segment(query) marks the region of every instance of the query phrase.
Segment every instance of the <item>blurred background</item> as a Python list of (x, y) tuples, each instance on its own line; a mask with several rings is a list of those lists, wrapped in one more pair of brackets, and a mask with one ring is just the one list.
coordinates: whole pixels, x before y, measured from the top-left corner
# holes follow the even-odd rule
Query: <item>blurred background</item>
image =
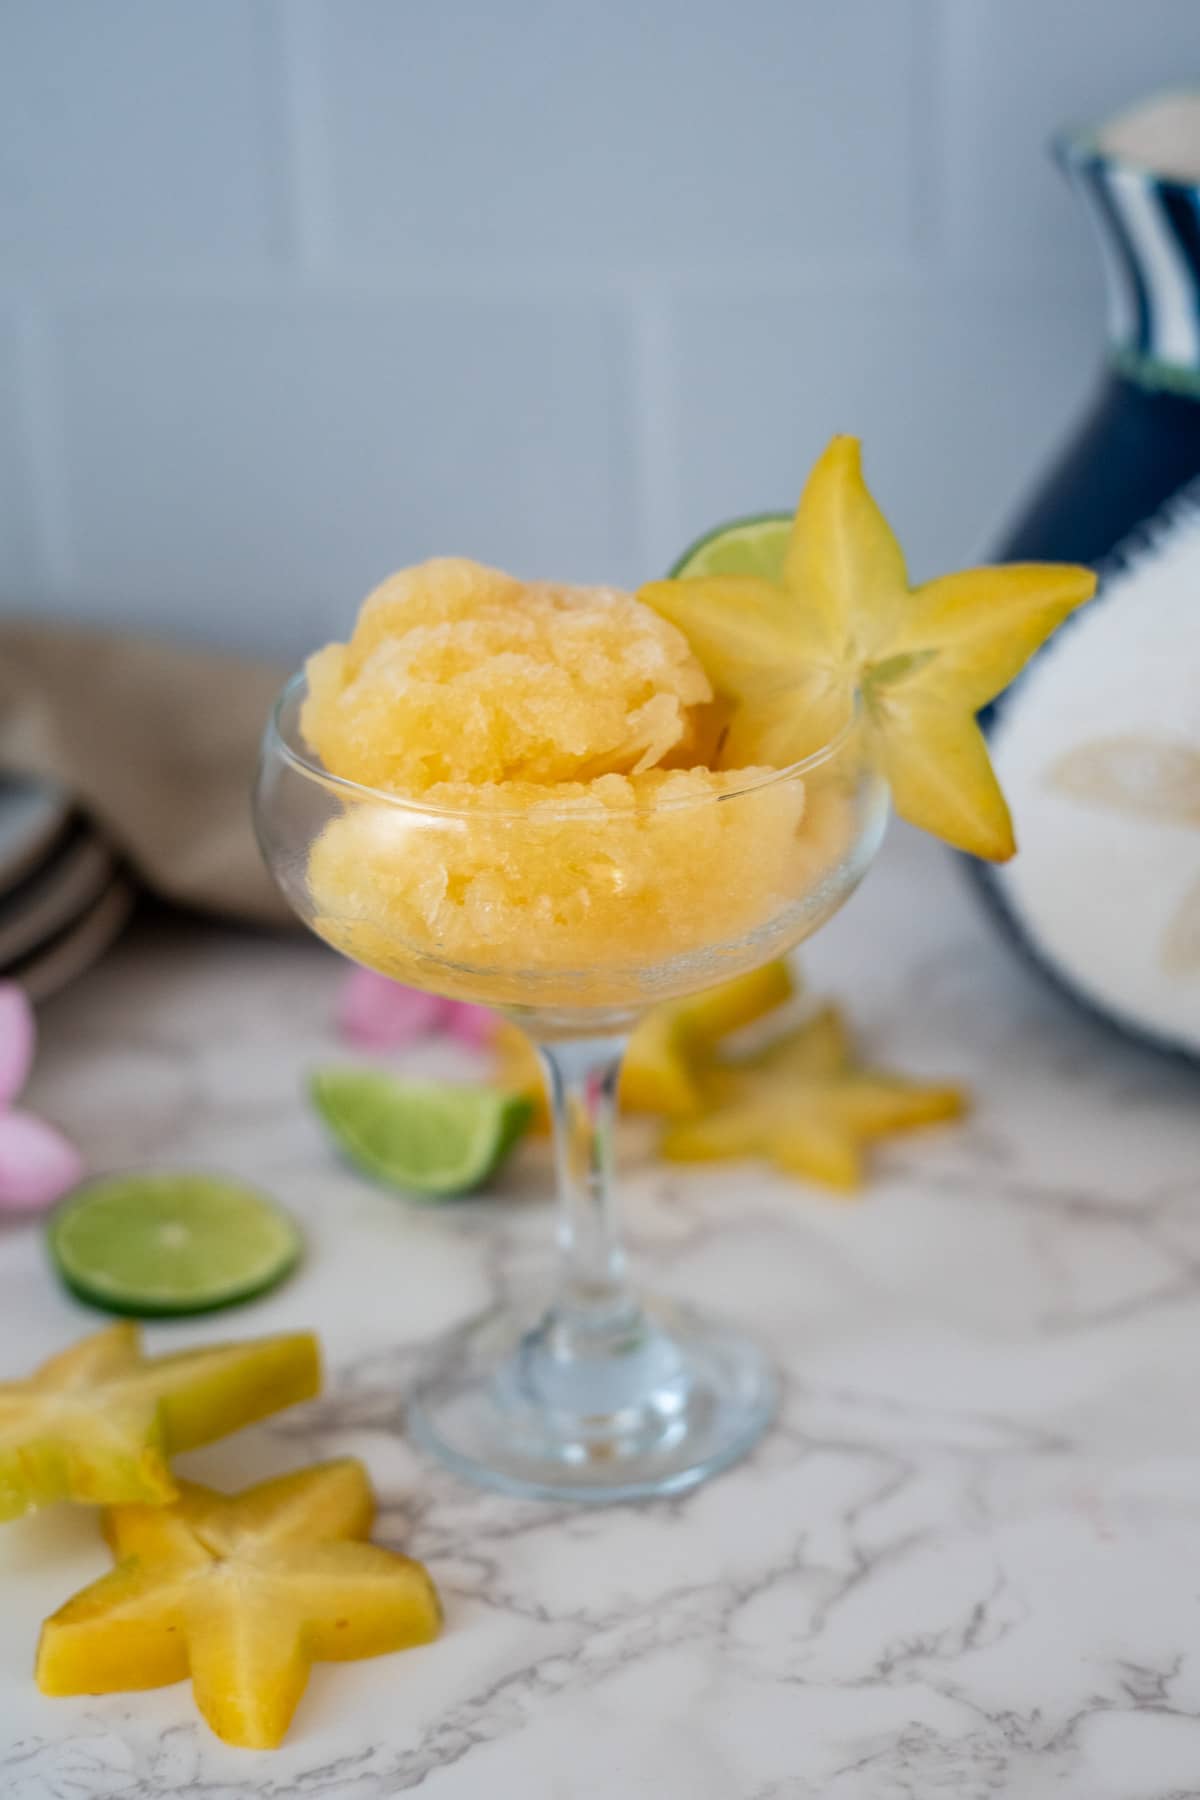
[(361, 594), (394, 566), (449, 549), (535, 574), (630, 583), (662, 569), (692, 535), (733, 512), (791, 505), (810, 459), (835, 429), (864, 435), (872, 480), (922, 575), (980, 553), (994, 540), (1093, 382), (1102, 347), (1102, 292), (1085, 218), (1046, 156), (1046, 138), (1064, 120), (1094, 118), (1192, 67), (1197, 38), (1196, 0), (658, 0), (503, 0), (3, 0), (0, 16), (0, 610), (97, 622), (289, 658), (346, 623)]

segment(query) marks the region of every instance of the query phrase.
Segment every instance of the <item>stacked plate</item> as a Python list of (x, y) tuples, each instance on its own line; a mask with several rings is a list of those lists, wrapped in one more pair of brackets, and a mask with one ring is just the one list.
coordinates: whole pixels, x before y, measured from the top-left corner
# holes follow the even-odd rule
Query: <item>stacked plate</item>
[(36, 1002), (58, 991), (93, 963), (116, 937), (133, 907), (135, 891), (116, 854), (61, 790), (21, 777), (0, 775), (0, 980), (18, 980)]

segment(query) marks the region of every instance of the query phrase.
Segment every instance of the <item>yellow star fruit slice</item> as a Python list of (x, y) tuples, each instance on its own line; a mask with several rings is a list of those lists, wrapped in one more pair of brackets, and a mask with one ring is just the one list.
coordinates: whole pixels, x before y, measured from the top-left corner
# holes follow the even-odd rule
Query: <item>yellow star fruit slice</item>
[[(781, 958), (687, 999), (664, 1003), (654, 1008), (633, 1031), (622, 1072), (620, 1097), (623, 1110), (686, 1118), (703, 1105), (697, 1070), (718, 1041), (757, 1020), (793, 996), (793, 980), (788, 964)], [(538, 1060), (530, 1042), (518, 1028), (504, 1022), (495, 1037), (499, 1083), (529, 1097), (539, 1109), (538, 1117), (544, 1127), (546, 1120), (544, 1093)]]
[(107, 1514), (106, 1533), (118, 1566), (78, 1594), (44, 1623), (35, 1673), (42, 1692), (57, 1696), (140, 1690), (191, 1679), (197, 1707), (217, 1735), (230, 1745), (266, 1749), (282, 1742), (316, 1661), (345, 1661), (382, 1654), (431, 1641), (441, 1629), (441, 1611), (434, 1585), (422, 1564), (366, 1541), (374, 1519), (374, 1498), (362, 1463), (348, 1458), (276, 1478), (232, 1496), (182, 1483), (179, 1499), (169, 1507), (128, 1506)]
[(0, 1383), (0, 1520), (12, 1519), (59, 1499), (93, 1504), (168, 1503), (178, 1491), (167, 1462), (170, 1455), (210, 1442), (287, 1406), (312, 1398), (321, 1388), (318, 1344), (310, 1333), (289, 1334), (150, 1357), (143, 1356), (137, 1325), (121, 1321), (95, 1333), (43, 1364), (27, 1379)]
[(1007, 686), (1042, 643), (1096, 588), (1094, 572), (1075, 565), (1019, 564), (966, 570), (910, 589), (902, 550), (863, 480), (859, 442), (836, 436), (817, 462), (801, 497), (776, 578), (728, 574), (652, 582), (638, 596), (685, 633), (717, 692), (733, 709), (721, 760), (728, 767), (751, 761), (787, 767), (827, 743), (849, 716), (857, 689), (899, 814), (962, 850), (992, 860), (1006, 860), (1016, 849), (1010, 815), (974, 716)]
[(717, 1067), (702, 1078), (706, 1109), (696, 1117), (671, 1123), (662, 1139), (662, 1154), (673, 1161), (701, 1161), (764, 1156), (782, 1170), (840, 1190), (854, 1190), (863, 1183), (865, 1147), (880, 1137), (955, 1118), (966, 1109), (965, 1095), (956, 1087), (921, 1083), (858, 1065), (845, 1023), (835, 1008), (827, 1007), (764, 1051), (741, 1062)]

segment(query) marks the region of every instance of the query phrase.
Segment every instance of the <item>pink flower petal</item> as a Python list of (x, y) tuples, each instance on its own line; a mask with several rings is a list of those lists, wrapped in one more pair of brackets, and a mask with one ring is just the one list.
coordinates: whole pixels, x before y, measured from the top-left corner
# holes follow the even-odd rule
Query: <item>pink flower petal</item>
[(401, 1048), (430, 1034), (440, 1026), (447, 1003), (439, 997), (402, 985), (364, 967), (351, 971), (342, 988), (338, 1005), (338, 1024), (344, 1039), (358, 1047), (375, 1050)]
[(8, 1107), (23, 1088), (32, 1064), (36, 1039), (36, 1031), (32, 1007), (23, 989), (14, 982), (0, 982), (0, 1111)]
[(471, 1048), (479, 1050), (487, 1048), (494, 1038), (498, 1024), (497, 1016), (488, 1008), (461, 1001), (448, 1001), (441, 1027), (448, 1035)]
[(34, 1115), (21, 1111), (11, 1111), (0, 1118), (0, 1211), (33, 1212), (48, 1207), (79, 1181), (83, 1172), (82, 1160), (73, 1146), (52, 1127)]

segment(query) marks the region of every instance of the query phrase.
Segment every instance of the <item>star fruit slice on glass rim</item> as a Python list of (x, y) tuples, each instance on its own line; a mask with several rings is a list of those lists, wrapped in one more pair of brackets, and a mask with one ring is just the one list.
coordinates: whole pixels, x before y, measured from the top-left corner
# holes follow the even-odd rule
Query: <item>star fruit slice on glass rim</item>
[(313, 1398), (320, 1390), (320, 1358), (316, 1339), (306, 1331), (203, 1347), (152, 1357), (142, 1354), (138, 1329), (132, 1322), (121, 1322), (95, 1332), (47, 1361), (25, 1379), (0, 1382), (0, 1522), (61, 1499), (88, 1504), (171, 1502), (178, 1491), (167, 1460), (170, 1455), (211, 1442), (283, 1408)]
[(975, 715), (1002, 691), (1061, 622), (1096, 591), (1095, 573), (1079, 565), (1023, 563), (968, 569), (910, 588), (902, 549), (862, 477), (859, 440), (840, 435), (831, 440), (809, 477), (783, 548), (778, 577), (726, 574), (649, 582), (638, 597), (682, 630), (732, 714), (720, 761), (728, 768), (765, 763), (785, 768), (828, 743), (847, 718), (856, 688), (900, 816), (976, 857), (1003, 862), (1016, 852), (1012, 821)]

